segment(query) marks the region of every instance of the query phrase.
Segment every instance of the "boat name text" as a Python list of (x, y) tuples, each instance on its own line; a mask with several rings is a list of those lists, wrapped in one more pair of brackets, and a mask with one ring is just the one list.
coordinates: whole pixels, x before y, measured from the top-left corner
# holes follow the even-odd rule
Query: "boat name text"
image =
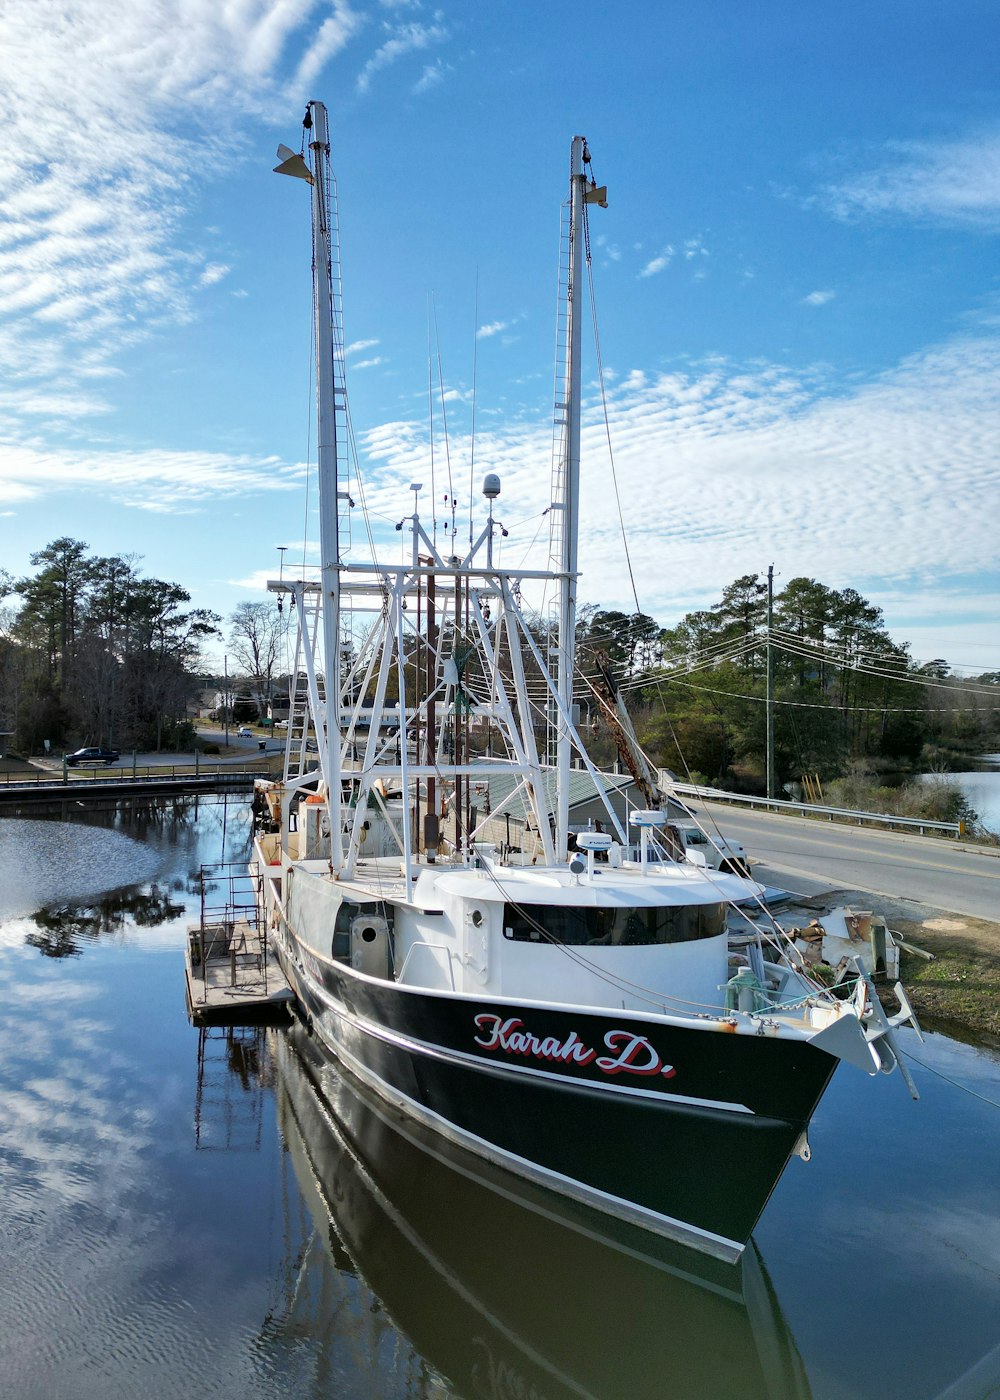
[(589, 1046), (572, 1030), (564, 1040), (554, 1036), (538, 1036), (524, 1029), (523, 1021), (517, 1017), (504, 1018), (490, 1013), (481, 1013), (474, 1018), (479, 1033), (474, 1042), (485, 1050), (499, 1049), (508, 1054), (567, 1064), (592, 1065), (606, 1075), (630, 1074), (674, 1077), (676, 1068), (663, 1062), (659, 1054), (646, 1037), (629, 1030), (611, 1029), (604, 1034), (604, 1045), (609, 1054), (602, 1054)]

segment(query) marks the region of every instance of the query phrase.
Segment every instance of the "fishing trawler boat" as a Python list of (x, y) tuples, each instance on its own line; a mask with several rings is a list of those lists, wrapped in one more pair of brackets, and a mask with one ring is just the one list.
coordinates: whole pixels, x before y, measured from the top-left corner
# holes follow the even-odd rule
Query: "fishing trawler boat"
[[(349, 479), (337, 221), (325, 107), (314, 101), (307, 109), (301, 152), (279, 147), (280, 170), (312, 185), (321, 558), (318, 578), (284, 576), (270, 585), (296, 617), (297, 635), (283, 777), (257, 786), (254, 858), (265, 926), (316, 1045), (391, 1105), (486, 1161), (587, 1206), (729, 1262), (737, 1259), (792, 1153), (808, 1157), (807, 1125), (841, 1060), (871, 1073), (894, 1068), (893, 1027), (864, 978), (844, 1000), (812, 981), (788, 942), (749, 925), (731, 942), (728, 911), (760, 893), (753, 881), (711, 869), (672, 840), (664, 812), (646, 807), (623, 819), (579, 736), (573, 696), (580, 464), (582, 257), (589, 206), (604, 203), (583, 138), (573, 140), (569, 199), (564, 208), (562, 332), (547, 567), (511, 569), (497, 561), (499, 477), (487, 474), (480, 531), (459, 548), (454, 522), (440, 533), (414, 510), (400, 524), (410, 537), (403, 562), (359, 561), (344, 546), (356, 487)], [(603, 808), (601, 825), (570, 838), (569, 789), (586, 773)], [(556, 625), (541, 624), (525, 600), (544, 588), (556, 598)], [(528, 814), (514, 842), (504, 818), (517, 809)]]

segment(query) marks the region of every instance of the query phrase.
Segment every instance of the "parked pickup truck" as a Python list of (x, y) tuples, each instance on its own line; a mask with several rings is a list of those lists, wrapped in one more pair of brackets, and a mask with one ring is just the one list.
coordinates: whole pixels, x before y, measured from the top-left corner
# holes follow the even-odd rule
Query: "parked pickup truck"
[(65, 755), (65, 761), (68, 766), (105, 764), (109, 765), (118, 761), (120, 757), (119, 751), (102, 747), (84, 747)]
[(703, 857), (708, 867), (741, 875), (750, 875), (749, 861), (745, 850), (740, 843), (723, 837), (717, 833), (706, 834), (693, 822), (678, 821), (670, 823), (687, 852)]

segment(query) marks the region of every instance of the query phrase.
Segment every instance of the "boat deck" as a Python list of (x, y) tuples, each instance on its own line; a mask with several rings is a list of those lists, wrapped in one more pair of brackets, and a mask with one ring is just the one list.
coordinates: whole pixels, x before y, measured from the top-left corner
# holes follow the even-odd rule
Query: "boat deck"
[(185, 964), (188, 1004), (192, 1019), (196, 1025), (243, 1021), (285, 1014), (293, 994), (270, 948), (246, 919), (189, 925), (185, 949)]

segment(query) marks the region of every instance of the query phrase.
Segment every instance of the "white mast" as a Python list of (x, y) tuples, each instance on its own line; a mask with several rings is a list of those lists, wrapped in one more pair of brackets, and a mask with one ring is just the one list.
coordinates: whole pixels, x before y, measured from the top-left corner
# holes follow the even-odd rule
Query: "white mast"
[(563, 404), (565, 431), (563, 435), (563, 459), (558, 477), (562, 485), (562, 499), (553, 501), (553, 510), (561, 515), (560, 529), (558, 641), (557, 650), (557, 684), (561, 712), (557, 720), (555, 846), (558, 861), (565, 856), (568, 840), (568, 801), (571, 746), (568, 718), (572, 713), (575, 644), (580, 460), (580, 412), (582, 308), (580, 298), (580, 247), (582, 239), (585, 185), (584, 161), (589, 158), (584, 137), (574, 136), (571, 149), (570, 216), (567, 280), (566, 335), (566, 365)]
[(340, 684), (339, 647), (340, 603), (340, 571), (338, 451), (333, 332), (332, 241), (330, 223), (331, 189), (327, 108), (323, 103), (314, 100), (307, 107), (312, 117), (313, 138), (309, 145), (313, 153), (314, 309), (316, 320), (317, 432), (323, 630), (323, 654), (326, 716), (325, 733), (316, 736), (324, 744), (332, 862), (334, 870), (339, 870), (343, 861), (341, 821)]
[(340, 572), (339, 505), (341, 484), (338, 479), (337, 391), (343, 411), (345, 392), (343, 369), (336, 360), (334, 344), (335, 303), (333, 286), (335, 246), (330, 222), (333, 198), (327, 109), (321, 101), (311, 101), (307, 106), (304, 126), (311, 131), (312, 168), (286, 147), (278, 147), (283, 161), (275, 170), (307, 180), (312, 185), (314, 330), (315, 334), (317, 389), (317, 439), (321, 562), (323, 661), (325, 688), (325, 726), (314, 716), (318, 742), (322, 747), (321, 764), (327, 787), (332, 867), (338, 872), (344, 863), (341, 824), (341, 754), (339, 636), (340, 614)]

